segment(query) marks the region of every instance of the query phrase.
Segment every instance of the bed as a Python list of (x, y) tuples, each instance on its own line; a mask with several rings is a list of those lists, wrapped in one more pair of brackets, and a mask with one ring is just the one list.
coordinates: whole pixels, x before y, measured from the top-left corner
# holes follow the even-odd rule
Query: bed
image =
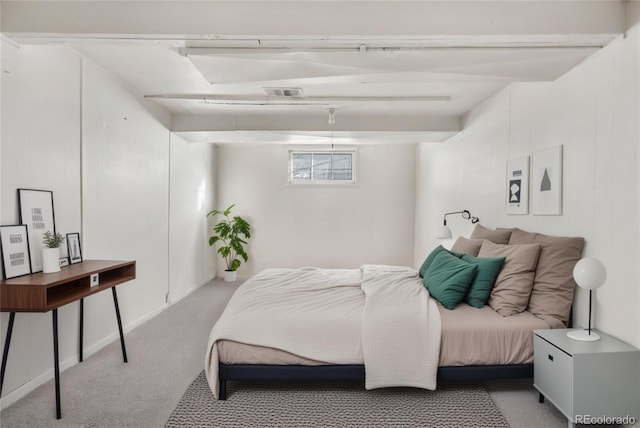
[[(205, 362), (207, 378), (215, 398), (225, 400), (227, 381), (274, 380), (364, 380), (366, 389), (396, 386), (409, 386), (435, 390), (437, 383), (502, 378), (533, 377), (533, 329), (566, 327), (569, 323), (574, 287), (571, 271), (581, 255), (585, 240), (581, 238), (558, 237), (514, 229), (489, 229), (478, 225), (469, 239), (459, 238), (449, 251), (440, 246), (431, 252), (419, 270), (398, 266), (365, 265), (357, 269), (267, 269), (240, 286), (211, 332)], [(487, 261), (492, 263), (493, 269), (487, 269)]]

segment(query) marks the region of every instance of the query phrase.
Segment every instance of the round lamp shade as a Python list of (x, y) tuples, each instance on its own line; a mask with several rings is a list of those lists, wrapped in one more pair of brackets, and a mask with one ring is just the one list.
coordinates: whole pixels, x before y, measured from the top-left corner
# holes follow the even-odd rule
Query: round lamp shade
[(452, 233), (449, 227), (445, 225), (443, 225), (437, 230), (436, 235), (436, 239), (451, 239), (452, 237)]
[(576, 283), (582, 288), (592, 290), (602, 286), (606, 279), (606, 270), (603, 264), (598, 259), (588, 257), (580, 260), (575, 266), (573, 272), (573, 276)]

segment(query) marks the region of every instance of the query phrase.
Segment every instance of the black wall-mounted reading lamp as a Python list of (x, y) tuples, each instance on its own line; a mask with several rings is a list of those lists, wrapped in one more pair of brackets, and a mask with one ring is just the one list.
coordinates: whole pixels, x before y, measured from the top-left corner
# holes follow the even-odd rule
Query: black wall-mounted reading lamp
[(480, 218), (472, 216), (468, 210), (463, 210), (461, 211), (445, 213), (444, 218), (443, 224), (440, 228), (436, 236), (437, 239), (452, 239), (452, 233), (450, 229), (447, 225), (446, 216), (456, 214), (461, 214), (464, 219), (470, 220), (472, 224), (478, 223), (479, 219)]

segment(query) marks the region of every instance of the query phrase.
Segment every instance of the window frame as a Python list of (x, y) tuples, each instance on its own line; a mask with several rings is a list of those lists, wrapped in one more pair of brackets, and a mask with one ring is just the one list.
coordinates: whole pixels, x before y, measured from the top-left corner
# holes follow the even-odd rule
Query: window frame
[[(321, 186), (351, 186), (357, 184), (357, 149), (351, 148), (345, 148), (341, 149), (289, 149), (288, 154), (288, 184), (292, 185), (301, 186), (307, 185), (312, 186), (320, 185)], [(340, 154), (342, 153), (352, 155), (351, 164), (352, 179), (348, 180), (328, 179), (313, 179), (313, 176), (309, 179), (297, 179), (293, 178), (293, 154), (320, 154)]]

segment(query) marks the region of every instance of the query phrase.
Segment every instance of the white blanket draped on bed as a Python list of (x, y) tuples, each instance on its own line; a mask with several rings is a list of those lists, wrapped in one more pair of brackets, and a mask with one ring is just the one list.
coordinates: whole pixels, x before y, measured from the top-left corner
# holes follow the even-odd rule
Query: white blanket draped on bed
[(440, 340), (440, 317), (436, 304), (422, 285), (415, 270), (404, 267), (372, 265), (365, 265), (358, 269), (268, 269), (248, 280), (234, 294), (222, 315), (211, 331), (205, 364), (207, 379), (215, 397), (218, 398), (218, 364), (217, 341), (225, 339), (252, 345), (271, 347), (304, 357), (333, 364), (365, 364), (366, 389), (394, 386), (408, 386), (435, 389)]

